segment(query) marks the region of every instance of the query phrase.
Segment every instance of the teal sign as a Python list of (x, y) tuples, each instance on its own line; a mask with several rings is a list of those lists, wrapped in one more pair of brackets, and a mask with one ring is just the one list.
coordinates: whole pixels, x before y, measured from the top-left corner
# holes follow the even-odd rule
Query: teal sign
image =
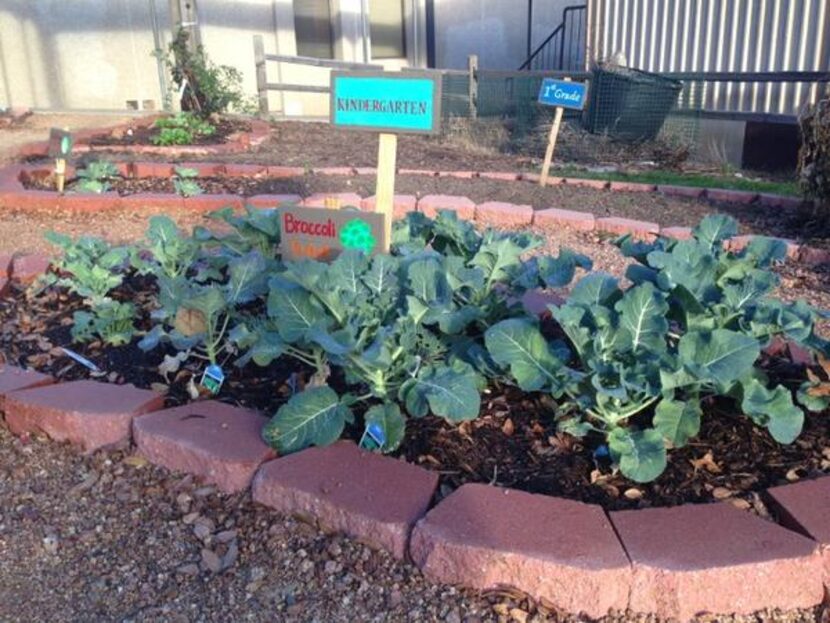
[(543, 82), (541, 86), (538, 98), (538, 103), (546, 105), (580, 110), (584, 109), (586, 97), (586, 84), (567, 81), (559, 81), (547, 78)]
[(434, 76), (416, 72), (332, 72), (331, 83), (330, 119), (332, 124), (340, 127), (365, 130), (374, 130), (392, 133), (434, 133), (440, 129), (441, 107), (440, 81)]

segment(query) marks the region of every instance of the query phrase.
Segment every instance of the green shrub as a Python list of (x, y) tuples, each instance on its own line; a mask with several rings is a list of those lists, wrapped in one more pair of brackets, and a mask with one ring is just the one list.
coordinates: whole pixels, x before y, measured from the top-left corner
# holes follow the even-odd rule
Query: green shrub
[(242, 73), (234, 67), (214, 64), (207, 56), (201, 45), (192, 50), (188, 43), (189, 33), (181, 27), (170, 45), (165, 59), (175, 84), (180, 89), (184, 86), (181, 104), (183, 109), (196, 113), (203, 117), (224, 112), (232, 109), (238, 112), (251, 112), (253, 99), (245, 95), (242, 86)]

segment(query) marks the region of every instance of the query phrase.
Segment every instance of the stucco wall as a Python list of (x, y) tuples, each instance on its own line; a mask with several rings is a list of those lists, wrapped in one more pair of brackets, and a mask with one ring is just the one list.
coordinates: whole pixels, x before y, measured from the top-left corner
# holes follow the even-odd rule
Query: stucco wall
[[(154, 45), (148, 0), (71, 0), (1, 0), (0, 5), (0, 106), (25, 106), (45, 108), (126, 109), (126, 100), (155, 100), (157, 109), (161, 107), (161, 93), (156, 60), (151, 55)], [(165, 0), (157, 0), (162, 27), (169, 32)]]

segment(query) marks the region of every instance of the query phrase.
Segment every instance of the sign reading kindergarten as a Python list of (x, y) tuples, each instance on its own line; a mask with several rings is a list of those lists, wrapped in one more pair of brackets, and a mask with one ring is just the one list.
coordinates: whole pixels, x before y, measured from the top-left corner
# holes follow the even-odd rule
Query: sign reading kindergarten
[(338, 127), (394, 133), (435, 133), (440, 129), (441, 111), (441, 82), (436, 76), (420, 72), (331, 72), (331, 85), (330, 119), (332, 124)]
[(359, 249), (368, 255), (385, 251), (385, 242), (384, 213), (346, 209), (332, 209), (292, 206), (279, 207), (281, 228), (281, 251), (283, 258), (288, 260), (311, 259), (322, 261), (331, 261), (345, 249)]

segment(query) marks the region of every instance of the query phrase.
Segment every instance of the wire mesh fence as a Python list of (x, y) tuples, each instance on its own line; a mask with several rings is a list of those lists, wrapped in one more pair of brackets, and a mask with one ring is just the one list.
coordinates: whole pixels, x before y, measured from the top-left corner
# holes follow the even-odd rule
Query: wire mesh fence
[[(589, 83), (589, 99), (584, 111), (565, 111), (565, 119), (573, 127), (623, 143), (639, 143), (657, 140), (686, 145), (692, 149), (699, 143), (702, 121), (707, 118), (767, 121), (794, 123), (798, 110), (788, 110), (786, 115), (759, 114), (757, 106), (784, 90), (785, 83), (790, 91), (799, 90), (811, 95), (807, 101), (814, 101), (828, 90), (830, 73), (779, 72), (775, 74), (736, 74), (682, 73), (657, 75), (626, 68), (600, 66), (589, 72), (569, 72), (567, 77)], [(544, 77), (565, 77), (564, 72), (478, 70), (473, 73), (457, 70), (437, 70), (442, 76), (444, 119), (466, 119), (503, 120), (509, 125), (514, 143), (523, 143), (530, 133), (536, 133), (553, 117), (553, 109), (536, 103), (540, 85)], [(731, 98), (723, 99), (725, 92), (732, 94)], [(711, 108), (718, 101), (718, 108)]]

